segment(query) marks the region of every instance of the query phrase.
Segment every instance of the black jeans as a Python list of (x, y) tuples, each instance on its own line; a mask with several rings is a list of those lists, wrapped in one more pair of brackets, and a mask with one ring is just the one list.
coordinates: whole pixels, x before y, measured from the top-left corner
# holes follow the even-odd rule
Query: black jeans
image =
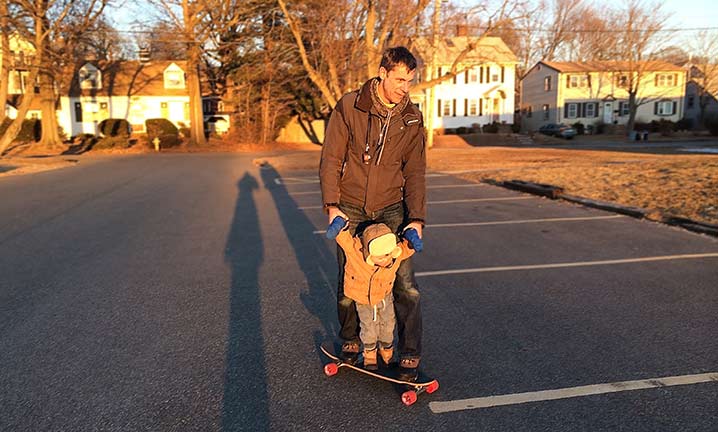
[[(420, 295), (414, 275), (411, 259), (402, 261), (397, 272), (393, 290), (398, 336), (398, 351), (401, 358), (417, 358), (421, 356), (422, 320), (420, 306)], [(340, 203), (339, 207), (349, 218), (349, 229), (351, 234), (361, 233), (368, 225), (375, 223), (383, 223), (390, 227), (394, 232), (398, 232), (405, 220), (404, 202), (400, 202), (370, 214), (355, 206)], [(359, 341), (359, 320), (354, 301), (344, 295), (344, 269), (346, 258), (342, 248), (337, 246), (337, 257), (339, 270), (338, 283), (338, 316), (341, 327), (340, 338), (346, 341)]]

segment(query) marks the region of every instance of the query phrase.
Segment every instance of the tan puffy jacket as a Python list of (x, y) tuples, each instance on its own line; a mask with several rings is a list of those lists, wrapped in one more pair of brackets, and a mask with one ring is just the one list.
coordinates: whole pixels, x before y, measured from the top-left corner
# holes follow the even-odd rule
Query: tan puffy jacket
[(403, 253), (388, 267), (382, 267), (370, 265), (365, 261), (362, 249), (362, 240), (358, 237), (353, 237), (348, 230), (343, 230), (336, 238), (337, 243), (342, 247), (346, 256), (346, 262), (344, 270), (344, 295), (360, 304), (373, 306), (380, 303), (392, 289), (398, 268), (401, 262), (414, 254), (414, 250), (410, 248), (407, 240), (401, 241), (398, 245)]

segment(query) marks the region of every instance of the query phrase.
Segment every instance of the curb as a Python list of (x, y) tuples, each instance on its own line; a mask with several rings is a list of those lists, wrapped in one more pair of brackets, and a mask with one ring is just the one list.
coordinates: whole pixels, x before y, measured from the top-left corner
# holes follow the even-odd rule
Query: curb
[(692, 220), (687, 218), (667, 216), (663, 216), (655, 217), (655, 211), (645, 209), (637, 207), (625, 206), (609, 202), (601, 201), (568, 194), (565, 194), (563, 188), (545, 184), (535, 183), (517, 180), (503, 181), (499, 181), (487, 179), (485, 183), (510, 189), (517, 190), (554, 199), (560, 199), (585, 206), (622, 214), (639, 219), (644, 219), (682, 228), (691, 231), (716, 237), (718, 237), (718, 225), (705, 223)]

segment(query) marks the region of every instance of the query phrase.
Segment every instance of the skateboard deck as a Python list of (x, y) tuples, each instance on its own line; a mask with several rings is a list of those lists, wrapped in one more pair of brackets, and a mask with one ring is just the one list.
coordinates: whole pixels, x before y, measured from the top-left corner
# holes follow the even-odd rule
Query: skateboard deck
[(370, 376), (402, 386), (406, 389), (401, 395), (401, 399), (404, 404), (408, 406), (416, 402), (418, 395), (424, 392), (432, 393), (439, 389), (439, 383), (436, 379), (412, 382), (398, 379), (397, 374), (389, 370), (380, 368), (376, 370), (369, 370), (360, 366), (361, 355), (356, 364), (346, 363), (337, 356), (331, 346), (323, 343), (320, 347), (321, 351), (333, 362), (324, 365), (324, 373), (328, 376), (332, 376), (337, 374), (340, 368), (345, 367)]

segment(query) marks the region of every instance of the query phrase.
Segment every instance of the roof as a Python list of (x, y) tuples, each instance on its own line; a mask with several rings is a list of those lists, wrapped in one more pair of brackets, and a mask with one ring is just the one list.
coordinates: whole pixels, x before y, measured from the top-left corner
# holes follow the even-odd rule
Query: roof
[(537, 64), (543, 64), (559, 72), (565, 73), (578, 72), (598, 72), (639, 70), (667, 72), (666, 71), (684, 72), (684, 68), (668, 62), (659, 60), (640, 62), (633, 65), (626, 61), (597, 61), (575, 62), (558, 62), (542, 61)]
[(80, 67), (90, 63), (101, 71), (102, 88), (97, 90), (80, 88), (77, 71), (74, 73), (68, 93), (70, 97), (103, 95), (110, 96), (185, 96), (189, 94), (186, 84), (184, 89), (173, 89), (164, 87), (164, 72), (167, 67), (174, 63), (182, 70), (187, 71), (186, 61), (176, 60), (154, 60), (145, 63), (134, 61), (91, 61), (83, 63)]
[[(471, 64), (491, 62), (500, 63), (519, 63), (516, 56), (500, 37), (484, 36), (486, 37), (457, 36), (455, 37), (440, 39), (437, 53), (438, 63), (445, 65), (451, 65), (460, 54), (473, 43), (477, 45), (464, 58), (462, 62)], [(416, 51), (418, 60), (426, 64), (430, 62), (431, 52), (431, 41), (427, 38), (419, 38), (414, 43), (414, 47)]]

